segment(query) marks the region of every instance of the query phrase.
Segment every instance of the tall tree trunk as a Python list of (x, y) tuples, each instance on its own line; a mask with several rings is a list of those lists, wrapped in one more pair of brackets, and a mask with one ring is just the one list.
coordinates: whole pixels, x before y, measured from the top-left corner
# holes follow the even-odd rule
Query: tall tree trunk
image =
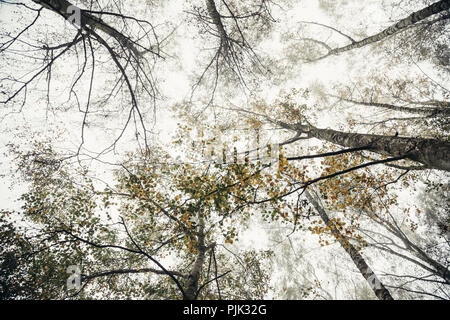
[(186, 300), (195, 300), (197, 295), (199, 279), (205, 260), (207, 248), (205, 244), (204, 223), (202, 219), (200, 219), (199, 226), (199, 230), (197, 238), (197, 257), (195, 261), (191, 271), (188, 277), (187, 286), (183, 299)]
[[(413, 263), (443, 279), (448, 284), (450, 284), (450, 273), (449, 269), (431, 257), (417, 245), (411, 241), (408, 237), (402, 230), (395, 219), (391, 215), (392, 223), (379, 215), (375, 213), (364, 210), (364, 213), (368, 216), (375, 218), (374, 221), (385, 228), (389, 232), (402, 241), (405, 246), (405, 250), (409, 251), (412, 255), (420, 259), (422, 262), (410, 258), (399, 252), (397, 252), (390, 248), (388, 244), (384, 244), (372, 243), (372, 246), (398, 256)], [(426, 264), (430, 265), (432, 267), (428, 267)]]
[(325, 224), (331, 228), (333, 235), (340, 244), (349, 255), (352, 260), (362, 275), (367, 281), (377, 297), (381, 300), (393, 300), (392, 296), (386, 287), (380, 281), (361, 255), (355, 248), (351, 243), (349, 243), (341, 233), (336, 225), (329, 218), (323, 207), (321, 206), (310, 192), (306, 189), (305, 194), (310, 203), (314, 206), (315, 209), (318, 213)]
[(222, 47), (224, 51), (224, 55), (227, 55), (228, 49), (228, 36), (227, 34), (220, 15), (216, 8), (215, 1), (213, 0), (206, 0), (206, 4), (208, 12), (209, 15), (216, 27), (219, 34), (221, 46)]
[(450, 273), (449, 269), (433, 259), (420, 248), (413, 244), (411, 244), (416, 251), (417, 252), (417, 256), (432, 266), (436, 271), (435, 273), (440, 277), (445, 280), (447, 284), (450, 284)]
[(450, 171), (450, 142), (441, 140), (407, 137), (353, 133), (349, 133), (328, 129), (323, 129), (317, 128), (311, 125), (291, 125), (280, 122), (276, 122), (287, 129), (293, 130), (297, 132), (306, 133), (308, 137), (312, 137), (323, 140), (349, 148), (363, 147), (366, 146), (367, 150), (384, 155), (395, 157), (404, 156), (411, 160), (419, 162), (431, 169), (436, 169)]
[(346, 46), (340, 47), (333, 49), (323, 56), (315, 60), (319, 60), (329, 56), (339, 54), (343, 52), (358, 48), (383, 40), (396, 33), (412, 25), (433, 15), (444, 11), (450, 9), (450, 0), (441, 0), (434, 3), (429, 6), (422, 9), (413, 13), (406, 18), (401, 20), (395, 24), (376, 34), (359, 41), (353, 43)]
[(440, 277), (450, 285), (450, 273), (449, 269), (437, 261), (433, 259), (425, 252), (422, 249), (412, 242), (409, 239), (400, 229), (398, 226), (395, 227), (397, 230), (393, 232), (401, 239), (406, 246), (408, 248), (419, 258), (433, 267), (436, 275)]
[(390, 110), (409, 113), (422, 115), (427, 116), (450, 116), (450, 108), (436, 107), (419, 107), (415, 108), (411, 107), (399, 106), (394, 105), (385, 103), (367, 102), (362, 101), (358, 101), (350, 99), (339, 98), (339, 99), (355, 104), (374, 107), (378, 108), (382, 108)]

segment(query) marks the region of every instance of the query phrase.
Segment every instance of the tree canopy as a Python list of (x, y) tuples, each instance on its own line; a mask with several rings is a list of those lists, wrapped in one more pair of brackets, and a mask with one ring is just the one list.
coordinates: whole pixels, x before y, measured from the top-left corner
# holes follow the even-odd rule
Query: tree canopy
[(3, 185), (0, 212), (0, 299), (152, 299), (156, 300), (277, 299), (450, 299), (449, 227), (450, 117), (449, 68), (450, 0), (331, 1), (257, 0), (118, 1), (0, 0), (0, 103)]

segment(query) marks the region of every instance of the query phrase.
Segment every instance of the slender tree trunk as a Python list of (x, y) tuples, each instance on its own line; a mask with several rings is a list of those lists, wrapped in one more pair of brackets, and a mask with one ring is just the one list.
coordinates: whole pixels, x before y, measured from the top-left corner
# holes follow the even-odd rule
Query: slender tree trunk
[(394, 105), (385, 103), (367, 102), (340, 98), (341, 100), (349, 102), (355, 104), (374, 107), (378, 108), (382, 108), (390, 110), (409, 113), (422, 115), (427, 116), (450, 116), (450, 109), (445, 108), (433, 107), (419, 107), (415, 108), (411, 107), (399, 106)]
[[(384, 227), (389, 232), (402, 241), (405, 246), (405, 250), (409, 251), (411, 254), (421, 260), (424, 264), (414, 259), (409, 258), (401, 253), (397, 252), (392, 249), (387, 245), (377, 245), (377, 243), (372, 244), (376, 247), (391, 253), (407, 260), (415, 264), (440, 277), (450, 285), (450, 271), (443, 265), (437, 261), (432, 258), (418, 246), (410, 240), (407, 236), (401, 229), (396, 220), (392, 216), (392, 223), (376, 214), (375, 215), (375, 221), (380, 225)], [(373, 214), (365, 210), (364, 211), (367, 216), (373, 216)], [(427, 264), (432, 267), (424, 265)]]
[(408, 101), (409, 103), (425, 105), (429, 105), (436, 106), (440, 108), (450, 108), (450, 102), (448, 101), (430, 100), (431, 101), (416, 102), (412, 101)]
[(437, 261), (433, 259), (425, 252), (419, 247), (415, 244), (410, 241), (403, 233), (400, 228), (396, 234), (404, 243), (418, 258), (432, 266), (435, 271), (434, 273), (445, 281), (450, 285), (450, 273), (448, 269)]
[(395, 157), (402, 156), (407, 156), (408, 159), (419, 162), (431, 169), (436, 169), (450, 171), (450, 142), (433, 139), (416, 138), (354, 133), (349, 133), (328, 129), (322, 129), (309, 125), (300, 125), (294, 126), (278, 122), (286, 128), (294, 131), (306, 133), (308, 137), (312, 137), (323, 140), (349, 148), (363, 147), (367, 145), (367, 150), (384, 155)]
[(349, 243), (341, 233), (338, 228), (329, 218), (323, 207), (317, 202), (313, 195), (307, 190), (305, 192), (306, 196), (309, 201), (313, 205), (315, 209), (319, 214), (324, 223), (331, 228), (333, 234), (336, 239), (341, 245), (348, 254), (358, 269), (369, 284), (369, 285), (374, 292), (377, 297), (381, 300), (393, 300), (391, 295), (387, 288), (383, 285), (358, 251), (354, 247), (351, 243)]
[(417, 246), (413, 245), (417, 253), (417, 256), (429, 264), (436, 270), (436, 274), (447, 282), (447, 284), (450, 284), (450, 273), (449, 269), (445, 267), (441, 264), (430, 257), (424, 251), (417, 247)]
[(205, 260), (207, 248), (205, 245), (204, 222), (200, 219), (198, 236), (197, 237), (197, 257), (192, 268), (191, 272), (188, 277), (187, 286), (184, 296), (184, 300), (195, 300), (197, 295), (199, 279)]
[(412, 25), (433, 15), (444, 11), (450, 9), (450, 0), (441, 0), (434, 3), (427, 7), (413, 13), (406, 18), (401, 20), (395, 24), (376, 34), (359, 41), (357, 41), (349, 45), (333, 49), (323, 56), (315, 60), (319, 60), (329, 56), (339, 54), (343, 52), (358, 48), (383, 40), (396, 33)]

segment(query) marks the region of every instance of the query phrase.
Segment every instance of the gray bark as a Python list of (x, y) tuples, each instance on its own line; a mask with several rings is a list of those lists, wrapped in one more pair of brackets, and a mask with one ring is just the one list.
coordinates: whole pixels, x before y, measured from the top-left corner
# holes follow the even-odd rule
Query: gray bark
[(294, 126), (277, 122), (285, 128), (298, 132), (305, 133), (311, 138), (315, 138), (343, 146), (347, 148), (353, 148), (367, 146), (367, 150), (384, 155), (394, 157), (406, 156), (408, 159), (422, 163), (428, 168), (450, 171), (450, 142), (441, 140), (406, 137), (353, 133), (349, 133), (328, 129), (323, 129), (317, 128), (311, 125), (298, 125)]
[(450, 273), (448, 269), (440, 263), (432, 258), (418, 246), (412, 242), (410, 240), (401, 230), (396, 224), (395, 226), (391, 227), (391, 232), (401, 239), (405, 246), (419, 258), (423, 261), (429, 264), (434, 269), (434, 273), (445, 281), (450, 285)]
[(444, 11), (450, 9), (450, 0), (441, 0), (434, 3), (427, 7), (415, 12), (393, 25), (374, 35), (353, 43), (346, 46), (340, 47), (333, 49), (323, 56), (317, 59), (313, 60), (314, 61), (322, 59), (331, 55), (336, 55), (356, 48), (360, 48), (367, 45), (383, 40), (396, 33), (404, 29), (413, 25), (418, 22), (427, 18), (433, 15)]
[(187, 283), (187, 287), (185, 291), (183, 299), (186, 300), (196, 300), (197, 292), (199, 287), (198, 285), (203, 265), (205, 261), (206, 253), (208, 249), (205, 245), (204, 223), (202, 219), (200, 219), (199, 226), (199, 231), (197, 237), (197, 257), (195, 261), (191, 271), (188, 277)]
[(360, 105), (376, 107), (377, 108), (382, 108), (390, 110), (402, 112), (422, 115), (427, 116), (450, 116), (450, 108), (438, 107), (419, 107), (415, 108), (411, 107), (399, 106), (394, 105), (385, 103), (369, 102), (359, 101), (347, 99), (340, 98), (341, 100)]
[(208, 13), (216, 27), (219, 34), (221, 46), (223, 49), (225, 54), (225, 56), (228, 50), (228, 36), (226, 32), (219, 13), (218, 13), (214, 0), (206, 0), (206, 4), (208, 11)]
[(435, 274), (445, 280), (447, 284), (450, 284), (450, 273), (448, 269), (444, 266), (435, 260), (433, 259), (420, 248), (408, 240), (409, 241), (409, 245), (416, 251), (416, 255), (421, 259), (426, 262), (434, 268), (435, 272)]
[[(365, 215), (377, 218), (374, 221), (381, 225), (389, 232), (402, 241), (405, 247), (401, 249), (409, 251), (413, 255), (421, 260), (424, 264), (418, 261), (393, 250), (389, 247), (389, 243), (385, 243), (379, 244), (375, 242), (371, 244), (373, 246), (408, 260), (409, 261), (440, 277), (448, 284), (450, 284), (450, 272), (445, 266), (432, 258), (416, 244), (412, 242), (402, 230), (395, 219), (391, 215), (392, 223), (379, 215), (365, 210)], [(395, 242), (391, 240), (392, 245)], [(426, 266), (425, 264), (432, 266), (430, 267)]]
[(364, 277), (375, 294), (380, 300), (393, 300), (392, 296), (386, 287), (380, 281), (361, 255), (355, 248), (351, 243), (349, 243), (341, 233), (338, 228), (329, 218), (327, 214), (324, 209), (311, 194), (306, 189), (305, 194), (310, 203), (314, 206), (315, 209), (318, 213), (325, 224), (331, 228), (333, 235), (340, 244), (349, 255), (352, 260), (362, 275)]

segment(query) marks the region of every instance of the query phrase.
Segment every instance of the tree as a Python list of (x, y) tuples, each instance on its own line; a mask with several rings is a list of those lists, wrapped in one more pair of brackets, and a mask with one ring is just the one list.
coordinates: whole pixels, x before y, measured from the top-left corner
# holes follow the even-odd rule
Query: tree
[[(419, 162), (425, 166), (425, 168), (429, 168), (450, 171), (450, 163), (448, 162), (450, 150), (450, 143), (444, 140), (380, 135), (342, 132), (331, 129), (324, 129), (318, 128), (309, 123), (301, 114), (298, 110), (290, 110), (291, 114), (299, 121), (289, 123), (271, 118), (264, 114), (257, 113), (243, 109), (236, 109), (234, 110), (248, 116), (247, 114), (295, 133), (295, 136), (288, 142), (291, 143), (300, 140), (315, 138), (348, 148), (340, 151), (340, 153), (355, 152), (363, 150), (367, 150), (385, 156), (390, 156), (390, 158), (375, 161), (368, 165), (380, 163), (386, 163), (406, 159), (408, 159)], [(291, 157), (287, 160), (300, 160), (304, 157), (300, 156), (298, 157)]]
[[(442, 292), (445, 298), (445, 285), (448, 281), (448, 266), (443, 258), (446, 245), (441, 236), (430, 231), (436, 229), (440, 224), (430, 223), (426, 239), (422, 238), (415, 232), (419, 224), (415, 216), (421, 214), (418, 203), (415, 210), (409, 206), (402, 207), (393, 188), (403, 188), (417, 184), (421, 171), (413, 171), (412, 169), (380, 168), (376, 171), (367, 167), (363, 173), (340, 176), (339, 180), (335, 179), (324, 180), (318, 187), (320, 200), (333, 214), (333, 220), (337, 222), (337, 227), (341, 232), (341, 239), (348, 243), (353, 243), (368, 253), (380, 251), (390, 254), (385, 258), (391, 260), (396, 258), (413, 267), (419, 267), (424, 271), (419, 273), (412, 272), (409, 277), (407, 272), (403, 272), (398, 278), (395, 273), (386, 271), (381, 274), (384, 282), (389, 283), (386, 287), (403, 289), (408, 283), (401, 285), (393, 285), (400, 280), (408, 278), (420, 281), (422, 277), (427, 284), (425, 288), (415, 289), (422, 291), (426, 295), (438, 297), (437, 291)], [(338, 156), (326, 158), (325, 163), (330, 166), (325, 170), (327, 174), (341, 170), (358, 157), (343, 154)], [(433, 283), (437, 287), (429, 287)], [(360, 190), (365, 192), (361, 195)]]
[[(40, 294), (40, 298), (94, 297), (95, 292), (115, 296), (166, 299), (261, 298), (268, 288), (269, 272), (264, 261), (271, 255), (270, 251), (236, 251), (226, 246), (237, 239), (241, 231), (236, 222), (247, 220), (251, 212), (237, 197), (253, 197), (250, 181), (260, 179), (260, 170), (254, 166), (235, 164), (223, 168), (207, 166), (201, 169), (186, 165), (176, 165), (169, 167), (151, 164), (154, 160), (165, 155), (154, 149), (151, 155), (130, 155), (130, 161), (117, 173), (118, 185), (99, 192), (89, 177), (81, 172), (77, 179), (69, 165), (58, 166), (49, 160), (43, 161), (41, 156), (31, 153), (20, 154), (22, 175), (32, 184), (30, 191), (23, 195), (23, 212), (1, 212), (6, 217), (1, 221), (7, 229), (1, 238), (5, 243), (5, 254), (2, 263), (2, 284), (8, 289), (3, 294), (5, 298), (30, 298), (38, 295), (17, 289), (11, 294), (13, 288), (22, 286), (29, 276), (42, 280), (40, 270), (35, 267), (51, 260), (55, 264), (48, 264), (47, 283)], [(68, 295), (62, 288), (67, 277), (66, 268), (76, 264), (82, 269), (81, 286)], [(12, 229), (7, 221), (17, 214), (26, 223), (33, 225), (22, 230)], [(130, 289), (126, 290), (126, 284), (132, 275), (143, 275)], [(25, 246), (20, 255), (16, 255), (17, 246)], [(165, 268), (166, 263), (172, 264), (174, 269)], [(239, 262), (229, 264), (234, 258)], [(19, 242), (12, 246), (9, 241)]]
[[(8, 23), (0, 33), (0, 90), (5, 139), (12, 138), (3, 164), (11, 167), (11, 174), (1, 176), (20, 188), (19, 207), (11, 203), (0, 209), (0, 295), (2, 299), (180, 299), (347, 298), (420, 298), (449, 299), (447, 196), (450, 146), (448, 139), (448, 99), (445, 56), (449, 1), (414, 3), (408, 0), (385, 2), (369, 15), (388, 14), (393, 9), (412, 14), (400, 20), (391, 12), (392, 26), (369, 37), (350, 17), (341, 18), (344, 10), (359, 11), (360, 4), (338, 2), (331, 5), (331, 23), (309, 21), (325, 7), (326, 1), (304, 2), (285, 1), (293, 6), (287, 9), (272, 1), (193, 0), (184, 3), (99, 1), (34, 0), (26, 2), (0, 1), (18, 24)], [(352, 55), (351, 61), (335, 55), (376, 44), (367, 55)], [(291, 37), (298, 25), (305, 26), (303, 40)], [(334, 45), (332, 36), (345, 37), (351, 45)], [(245, 239), (256, 229), (258, 244)], [(299, 56), (318, 63), (297, 64)], [(300, 255), (314, 253), (314, 259), (303, 261)], [(306, 35), (309, 28), (319, 30), (314, 37)], [(158, 106), (164, 106), (164, 114), (155, 115)], [(333, 69), (339, 61), (339, 73)]]
[[(359, 227), (367, 242), (367, 247), (382, 251), (398, 257), (404, 262), (420, 268), (423, 272), (416, 274), (405, 273), (398, 275), (392, 272), (383, 273), (397, 281), (404, 280), (404, 282), (394, 286), (401, 290), (422, 292), (423, 294), (447, 300), (448, 296), (445, 288), (449, 281), (448, 265), (444, 257), (449, 243), (441, 241), (446, 231), (440, 228), (446, 224), (441, 221), (426, 223), (429, 231), (427, 237), (421, 237), (416, 231), (419, 224), (410, 212), (414, 210), (419, 217), (423, 215), (422, 209), (427, 205), (411, 209), (407, 208), (400, 211), (401, 215), (392, 214), (398, 204), (376, 210), (358, 210), (360, 219), (369, 219), (380, 228)], [(437, 185), (429, 181), (423, 193), (433, 195), (432, 188), (441, 188)], [(436, 205), (432, 210), (439, 217), (441, 209), (445, 210), (445, 205)], [(425, 290), (421, 284), (436, 285), (430, 290)], [(408, 184), (409, 180), (403, 180), (403, 186)]]
[[(332, 151), (322, 151), (315, 154), (296, 156), (282, 156), (282, 176), (285, 174), (288, 187), (281, 192), (268, 199), (254, 200), (258, 203), (279, 199), (284, 199), (299, 192), (299, 197), (305, 193), (308, 202), (312, 204), (324, 223), (323, 227), (314, 227), (309, 229), (318, 234), (327, 233), (333, 236), (349, 254), (365, 278), (369, 279), (373, 272), (359, 253), (359, 249), (355, 249), (350, 241), (354, 241), (361, 245), (361, 235), (355, 235), (354, 230), (359, 228), (353, 225), (356, 220), (352, 219), (352, 224), (345, 229), (345, 233), (340, 233), (343, 228), (340, 220), (331, 220), (323, 209), (307, 190), (314, 184), (318, 184), (321, 192), (318, 197), (322, 199), (332, 199), (330, 206), (331, 210), (341, 209), (347, 209), (353, 206), (357, 210), (366, 212), (368, 216), (383, 220), (376, 212), (377, 208), (389, 206), (391, 199), (384, 199), (386, 195), (385, 189), (388, 185), (396, 183), (411, 170), (422, 170), (430, 166), (393, 165), (389, 163), (403, 158), (400, 153), (387, 153), (398, 157), (365, 162), (368, 157), (359, 153), (368, 151), (373, 152), (372, 141), (376, 144), (383, 140), (380, 136), (338, 132), (330, 129), (319, 129), (312, 127), (302, 115), (302, 106), (298, 107), (285, 100), (276, 103), (271, 107), (256, 105), (257, 112), (263, 110), (271, 114), (274, 118), (262, 113), (236, 108), (230, 109), (248, 117), (253, 121), (265, 120), (270, 125), (296, 132), (296, 136), (280, 144), (287, 145), (313, 137), (346, 147), (347, 149)], [(418, 247), (410, 242), (401, 230), (392, 231), (395, 227), (389, 223), (388, 228), (408, 246), (417, 255), (434, 269), (433, 274), (446, 280), (447, 268), (426, 254)], [(362, 175), (354, 172), (367, 169), (376, 164), (385, 164), (403, 171), (397, 178), (393, 179), (391, 173), (377, 174), (376, 178), (368, 178), (365, 172)], [(317, 177), (310, 177), (306, 174), (308, 166), (298, 167), (294, 164), (299, 161), (323, 158), (321, 164), (331, 165)], [(381, 298), (391, 298), (390, 293), (380, 280), (378, 290), (374, 290), (377, 296)], [(362, 144), (352, 143), (353, 136), (368, 138), (367, 148)], [(306, 121), (309, 125), (290, 125), (279, 118), (293, 120)], [(373, 199), (375, 194), (382, 201), (378, 203)], [(369, 196), (360, 195), (360, 191), (367, 192)], [(397, 137), (385, 136), (385, 141)], [(385, 250), (396, 256), (398, 252)], [(356, 194), (348, 190), (360, 190)], [(362, 215), (356, 214), (355, 219), (359, 219)], [(445, 147), (448, 151), (448, 145), (444, 141)], [(279, 183), (284, 179), (278, 177)], [(366, 228), (362, 234), (367, 235)], [(395, 144), (390, 142), (391, 147)]]
[[(319, 25), (329, 28), (348, 38), (352, 43), (348, 45), (334, 48), (332, 48), (324, 42), (309, 38), (305, 38), (302, 40), (310, 41), (319, 45), (327, 50), (326, 53), (318, 57), (306, 59), (312, 62), (323, 59), (332, 55), (336, 55), (344, 52), (363, 47), (367, 45), (381, 41), (414, 25), (423, 20), (440, 13), (444, 12), (450, 8), (450, 2), (447, 0), (440, 0), (418, 11), (414, 12), (407, 17), (394, 24), (380, 32), (361, 40), (357, 41), (334, 28), (320, 24)], [(437, 22), (443, 19), (448, 19), (448, 15), (445, 15), (436, 19), (432, 22), (430, 24)], [(310, 24), (313, 22), (305, 22)], [(312, 24), (318, 24), (317, 22)]]
[[(110, 5), (103, 7), (96, 1), (87, 1), (84, 8), (80, 8), (65, 0), (36, 1), (33, 6), (20, 3), (6, 3), (20, 8), (20, 12), (27, 18), (32, 12), (35, 16), (14, 35), (9, 32), (3, 33), (0, 53), (6, 65), (15, 66), (19, 69), (2, 75), (2, 104), (10, 107), (13, 111), (22, 110), (30, 95), (33, 99), (38, 90), (29, 90), (32, 85), (44, 86), (47, 113), (53, 104), (69, 104), (69, 109), (76, 107), (83, 116), (81, 127), (81, 143), (77, 151), (78, 155), (85, 141), (85, 135), (91, 119), (109, 117), (116, 107), (110, 108), (112, 97), (118, 94), (128, 96), (128, 102), (119, 108), (126, 110), (122, 131), (107, 150), (113, 147), (135, 118), (135, 130), (141, 134), (146, 145), (149, 131), (145, 122), (146, 111), (141, 109), (140, 99), (150, 99), (154, 109), (159, 89), (152, 73), (151, 63), (163, 59), (158, 32), (151, 22), (123, 14), (120, 6)], [(31, 32), (46, 22), (56, 19), (72, 24), (72, 27), (63, 26), (58, 30), (51, 30), (52, 35), (51, 39), (33, 39)], [(61, 93), (54, 97), (51, 91), (58, 91), (58, 77), (65, 74), (73, 79), (67, 89), (68, 101), (61, 101)], [(19, 62), (15, 55), (16, 50), (24, 52), (31, 51), (31, 55)], [(113, 74), (111, 83), (104, 85), (102, 72)], [(74, 68), (69, 68), (69, 75), (60, 68), (75, 63)], [(111, 59), (112, 65), (105, 67), (104, 58)], [(91, 107), (92, 100), (96, 102), (94, 108)], [(36, 69), (36, 61), (42, 64)], [(45, 81), (39, 81), (45, 76)]]
[[(264, 64), (262, 59), (256, 51), (255, 47), (271, 29), (271, 25), (276, 22), (271, 13), (272, 0), (254, 0), (245, 2), (217, 0), (205, 0), (205, 6), (195, 6), (188, 13), (194, 17), (198, 23), (200, 31), (215, 42), (214, 51), (193, 87), (191, 101), (195, 91), (202, 82), (206, 82), (212, 89), (206, 108), (212, 104), (220, 77), (225, 77), (228, 82), (235, 83), (245, 90), (249, 90), (249, 80), (256, 80), (258, 75), (265, 75), (270, 71)], [(208, 77), (209, 73), (213, 75)]]
[(367, 264), (365, 260), (354, 246), (346, 240), (346, 239), (341, 233), (338, 226), (329, 218), (327, 214), (323, 208), (317, 201), (311, 193), (306, 190), (305, 195), (309, 202), (313, 205), (315, 209), (319, 214), (327, 228), (331, 229), (331, 231), (338, 241), (347, 252), (365, 279), (368, 281), (371, 288), (380, 300), (393, 300), (392, 296), (380, 280), (376, 276), (375, 274)]

